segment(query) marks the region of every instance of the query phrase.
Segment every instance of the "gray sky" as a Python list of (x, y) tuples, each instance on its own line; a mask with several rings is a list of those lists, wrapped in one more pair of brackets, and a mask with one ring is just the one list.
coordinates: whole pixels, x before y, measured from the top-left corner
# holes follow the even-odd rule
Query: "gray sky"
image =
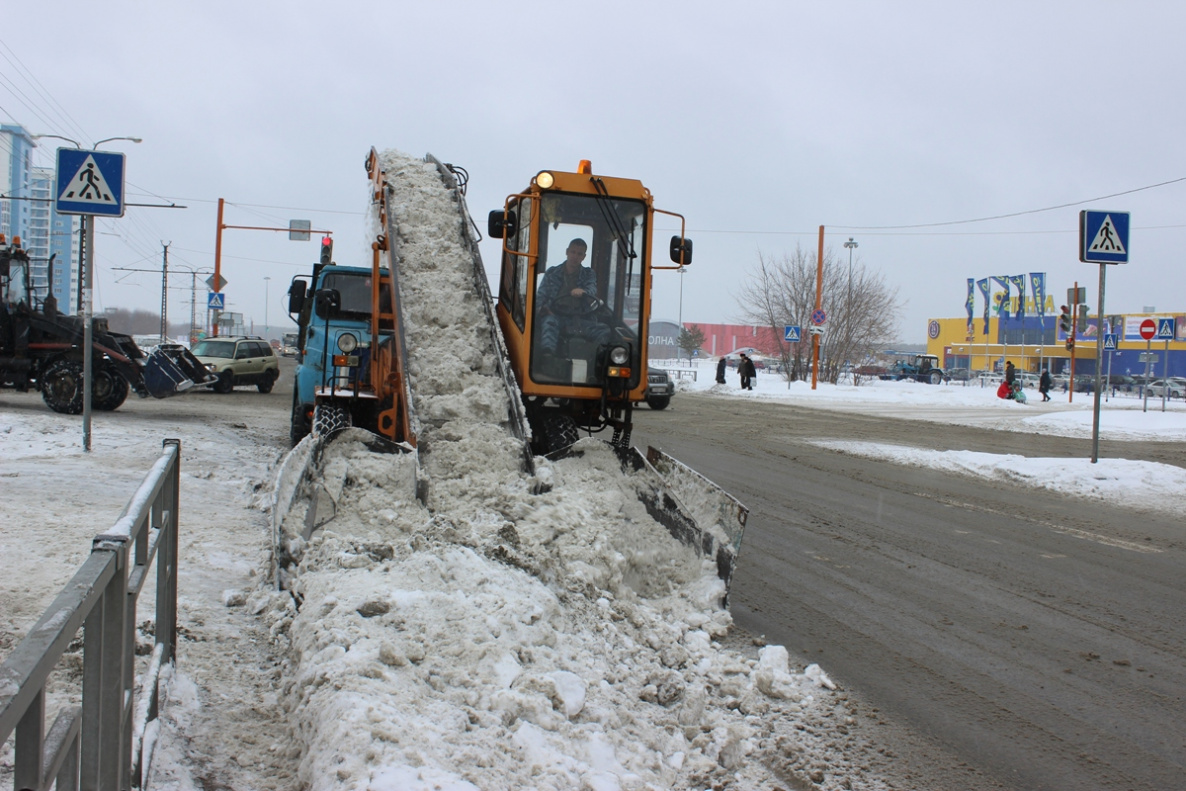
[[(99, 221), (97, 307), (160, 308), (160, 276), (112, 271), (113, 267), (159, 267), (163, 241), (177, 267), (212, 266), (218, 197), (226, 198), (229, 225), (282, 225), (297, 217), (334, 230), (336, 261), (370, 261), (362, 214), (367, 199), (363, 161), (371, 146), (433, 155), (469, 170), (468, 206), (484, 231), (484, 216), (543, 168), (570, 169), (589, 158), (596, 173), (641, 179), (660, 206), (686, 215), (696, 259), (683, 281), (683, 320), (725, 323), (739, 319), (738, 286), (762, 254), (815, 249), (819, 225), (846, 268), (845, 239), (857, 239), (856, 262), (882, 274), (903, 296), (901, 341), (922, 342), (928, 318), (963, 316), (967, 278), (1045, 271), (1057, 305), (1077, 278), (1095, 311), (1099, 268), (1077, 261), (1077, 219), (1082, 207), (1132, 212), (1131, 264), (1108, 268), (1108, 313), (1186, 309), (1186, 181), (1098, 201), (1092, 199), (1186, 177), (1183, 149), (1186, 6), (1175, 3), (1025, 2), (581, 2), (203, 3), (51, 2), (7, 6), (0, 38), (0, 117), (39, 133), (63, 134), (85, 144), (120, 134), (145, 140), (103, 147), (127, 152), (128, 201), (184, 203), (186, 210), (131, 208), (123, 219)], [(284, 295), (291, 276), (307, 271), (317, 255), (317, 242), (291, 243), (285, 234), (229, 230), (224, 233), (223, 268), (230, 307), (262, 325), (265, 315), (277, 333), (287, 326)], [(680, 276), (665, 271), (656, 275), (655, 316), (675, 319), (680, 311)], [(938, 224), (1081, 202), (1085, 204), (993, 221), (905, 230), (874, 230), (875, 226)], [(170, 319), (189, 317), (189, 292), (172, 291)], [(43, 140), (34, 161), (52, 167), (57, 141)], [(496, 283), (498, 246), (484, 242), (485, 265)]]

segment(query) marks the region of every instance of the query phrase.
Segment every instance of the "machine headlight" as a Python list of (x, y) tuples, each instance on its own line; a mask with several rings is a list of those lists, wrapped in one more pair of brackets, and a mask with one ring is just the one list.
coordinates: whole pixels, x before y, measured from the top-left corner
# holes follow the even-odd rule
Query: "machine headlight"
[(621, 366), (627, 362), (629, 358), (628, 350), (624, 347), (620, 346), (616, 346), (611, 349), (609, 355), (610, 361), (615, 365)]
[(554, 183), (554, 176), (549, 172), (545, 171), (537, 174), (536, 181), (537, 185), (542, 189), (548, 189), (552, 187)]
[(348, 354), (353, 351), (358, 347), (358, 340), (352, 333), (343, 333), (338, 337), (337, 344), (340, 351)]

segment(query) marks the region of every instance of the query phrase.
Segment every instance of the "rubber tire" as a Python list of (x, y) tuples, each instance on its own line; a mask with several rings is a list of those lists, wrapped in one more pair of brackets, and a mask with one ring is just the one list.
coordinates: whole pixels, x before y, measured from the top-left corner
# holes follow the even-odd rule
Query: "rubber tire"
[(670, 396), (654, 396), (646, 399), (646, 402), (652, 410), (663, 410), (670, 404), (671, 398)]
[(278, 371), (273, 370), (265, 372), (264, 377), (257, 385), (258, 391), (265, 394), (271, 392), (278, 377)]
[(540, 430), (540, 436), (539, 440), (542, 451), (541, 455), (549, 455), (564, 451), (579, 440), (579, 432), (572, 417), (550, 410), (540, 416), (539, 422)]
[(937, 385), (942, 383), (943, 377), (942, 373), (939, 371), (932, 371), (929, 375), (928, 381), (930, 384)]
[(349, 412), (344, 406), (337, 404), (317, 404), (314, 410), (312, 425), (312, 432), (314, 436), (327, 438), (338, 432), (352, 426)]
[(305, 420), (303, 405), (299, 401), (299, 392), (294, 387), (293, 401), (290, 428), (290, 439), (291, 443), (294, 447), (305, 437), (311, 432), (311, 424)]
[(113, 411), (125, 402), (129, 393), (129, 384), (119, 371), (108, 365), (102, 365), (95, 370), (92, 385), (92, 404), (95, 409), (106, 411)]
[(49, 408), (57, 413), (76, 415), (83, 412), (83, 364), (79, 361), (63, 358), (59, 358), (48, 365), (39, 381), (43, 399)]
[(219, 376), (218, 380), (212, 385), (212, 389), (216, 392), (222, 394), (226, 394), (231, 393), (234, 387), (233, 378), (233, 374), (229, 371), (223, 371)]

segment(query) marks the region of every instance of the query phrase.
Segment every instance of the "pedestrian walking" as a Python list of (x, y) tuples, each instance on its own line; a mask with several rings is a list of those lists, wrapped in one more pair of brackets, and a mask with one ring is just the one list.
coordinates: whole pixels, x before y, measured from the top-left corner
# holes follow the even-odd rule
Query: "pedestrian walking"
[(741, 354), (741, 359), (738, 366), (741, 379), (741, 388), (747, 390), (753, 390), (753, 382), (756, 377), (756, 368), (752, 359), (747, 354)]
[(1053, 384), (1051, 375), (1048, 369), (1043, 369), (1039, 383), (1039, 390), (1042, 396), (1043, 402), (1050, 401), (1049, 391), (1052, 387)]
[(718, 362), (716, 372), (716, 382), (720, 384), (725, 384), (726, 380), (725, 375), (727, 363), (726, 359), (723, 355)]

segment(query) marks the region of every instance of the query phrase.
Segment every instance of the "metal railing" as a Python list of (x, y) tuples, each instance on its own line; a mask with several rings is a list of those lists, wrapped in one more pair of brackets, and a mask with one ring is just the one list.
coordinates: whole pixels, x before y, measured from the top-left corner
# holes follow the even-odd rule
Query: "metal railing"
[[(165, 439), (162, 453), (113, 526), (93, 539), (91, 554), (0, 667), (0, 745), (15, 732), (14, 786), (15, 790), (108, 791), (141, 788), (150, 768), (154, 740), (145, 738), (146, 726), (158, 717), (160, 670), (174, 662), (176, 643), (177, 582), (180, 440)], [(84, 629), (81, 704), (60, 710), (48, 732), (45, 727), (48, 679), (80, 629)], [(140, 691), (134, 690), (137, 601), (155, 557), (156, 562), (155, 643), (147, 668), (142, 668)]]

